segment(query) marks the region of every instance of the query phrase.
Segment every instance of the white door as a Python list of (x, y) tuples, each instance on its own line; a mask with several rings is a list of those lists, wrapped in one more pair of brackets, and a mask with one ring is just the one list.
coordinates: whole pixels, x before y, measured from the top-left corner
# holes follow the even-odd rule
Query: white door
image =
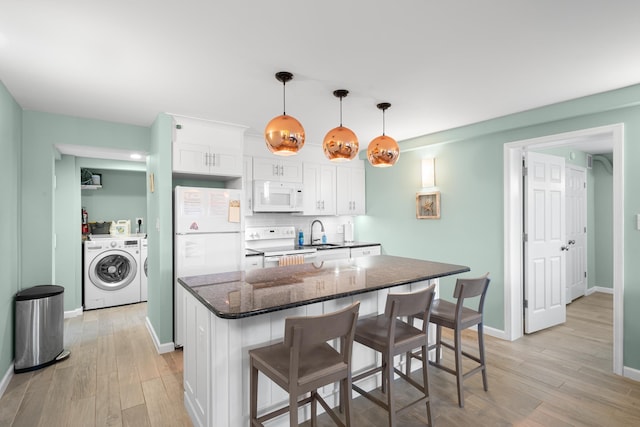
[(526, 237), (524, 247), (525, 278), (524, 282), (525, 308), (525, 333), (530, 333), (566, 322), (565, 292), (566, 244), (565, 217), (565, 158), (527, 151), (524, 156), (527, 173), (525, 179), (525, 222), (524, 226)]
[(566, 171), (566, 222), (567, 242), (570, 249), (567, 253), (566, 268), (567, 282), (566, 299), (567, 304), (579, 297), (585, 295), (586, 289), (586, 269), (587, 265), (586, 234), (587, 209), (586, 188), (586, 172), (584, 168), (573, 166), (567, 166)]

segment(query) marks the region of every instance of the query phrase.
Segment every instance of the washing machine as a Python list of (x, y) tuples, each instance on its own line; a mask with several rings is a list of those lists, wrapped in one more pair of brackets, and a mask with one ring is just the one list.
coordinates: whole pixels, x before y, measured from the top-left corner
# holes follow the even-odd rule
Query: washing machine
[(140, 261), (139, 265), (140, 269), (139, 275), (140, 279), (140, 301), (147, 301), (148, 290), (147, 259), (148, 248), (147, 243), (147, 238), (140, 238)]
[(140, 302), (141, 296), (139, 264), (140, 266), (140, 238), (102, 238), (100, 239), (86, 241), (84, 245), (84, 309), (86, 310)]

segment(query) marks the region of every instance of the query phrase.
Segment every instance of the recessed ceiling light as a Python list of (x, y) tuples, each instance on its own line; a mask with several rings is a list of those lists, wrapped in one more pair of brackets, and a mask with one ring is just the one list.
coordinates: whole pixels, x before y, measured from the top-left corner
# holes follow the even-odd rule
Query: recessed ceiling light
[(130, 155), (130, 158), (136, 160), (138, 160), (142, 158), (142, 156), (140, 154), (134, 153)]

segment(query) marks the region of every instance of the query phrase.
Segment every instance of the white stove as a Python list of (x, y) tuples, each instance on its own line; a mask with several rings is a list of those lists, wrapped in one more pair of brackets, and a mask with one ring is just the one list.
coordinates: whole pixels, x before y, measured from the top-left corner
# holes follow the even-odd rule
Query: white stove
[(270, 267), (282, 265), (300, 264), (306, 262), (312, 262), (316, 256), (316, 248), (296, 245), (296, 229), (292, 226), (280, 226), (276, 227), (247, 227), (245, 230), (245, 245), (247, 249), (264, 253), (264, 267)]

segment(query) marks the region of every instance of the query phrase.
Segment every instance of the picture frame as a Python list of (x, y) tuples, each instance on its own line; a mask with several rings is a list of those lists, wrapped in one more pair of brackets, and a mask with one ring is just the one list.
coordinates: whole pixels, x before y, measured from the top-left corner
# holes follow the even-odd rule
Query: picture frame
[(440, 199), (440, 191), (434, 191), (432, 192), (420, 192), (416, 194), (416, 219), (440, 219), (441, 204)]

